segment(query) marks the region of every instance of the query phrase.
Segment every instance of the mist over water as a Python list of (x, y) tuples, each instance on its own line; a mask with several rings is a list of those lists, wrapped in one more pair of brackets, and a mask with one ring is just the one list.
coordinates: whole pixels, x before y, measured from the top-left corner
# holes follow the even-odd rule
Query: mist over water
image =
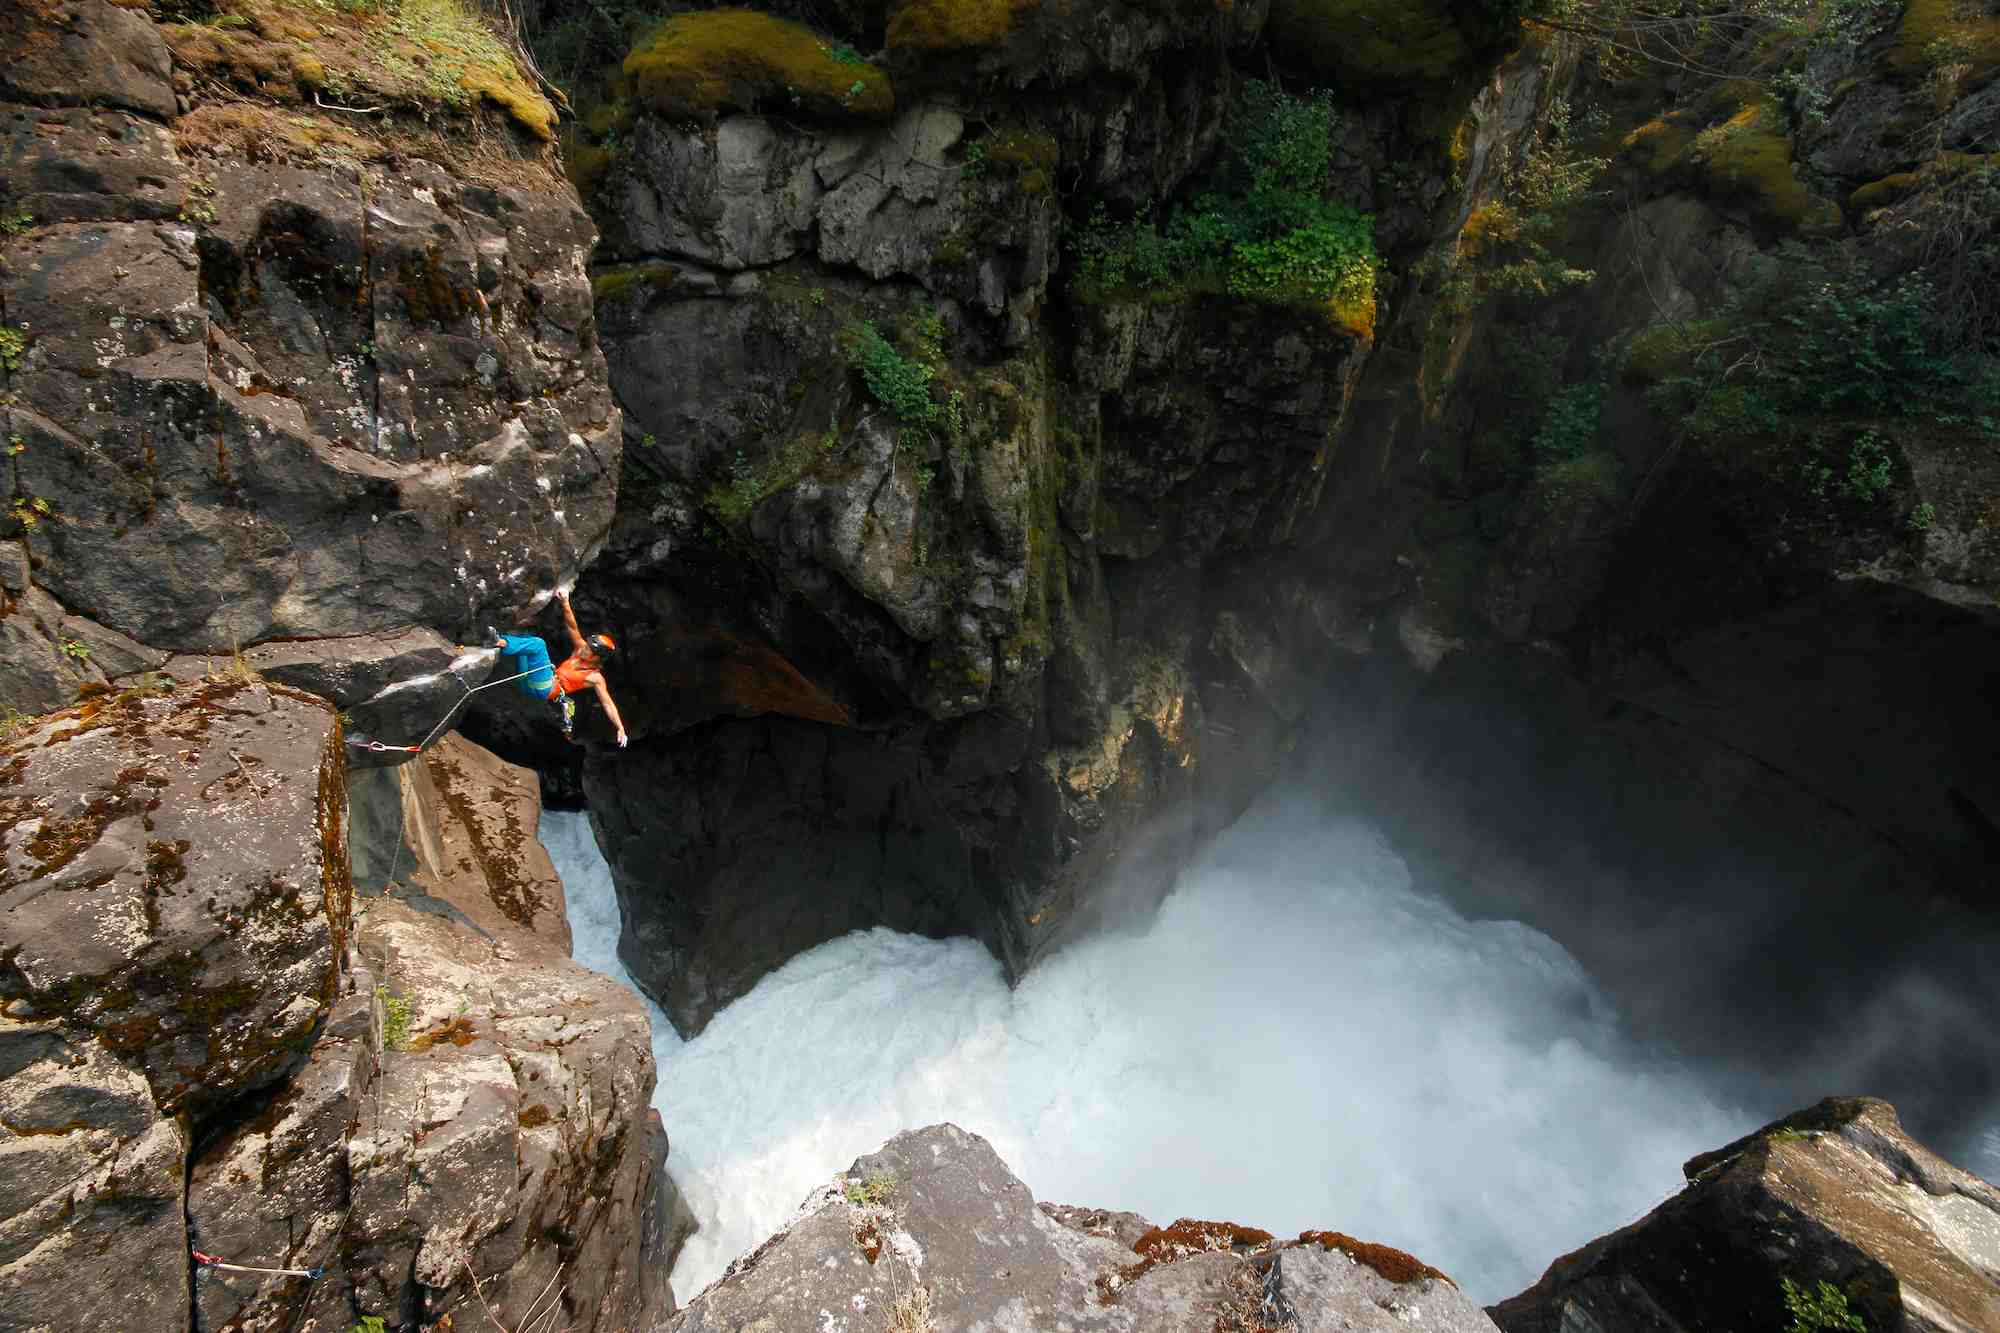
[[(660, 1109), (672, 1142), (670, 1168), (702, 1224), (673, 1273), (677, 1294), (687, 1300), (789, 1217), (808, 1191), (897, 1132), (946, 1119), (986, 1137), (1039, 1199), (1137, 1211), (1162, 1224), (1182, 1215), (1233, 1220), (1283, 1234), (1330, 1227), (1407, 1249), (1452, 1274), (1475, 1300), (1491, 1301), (1526, 1287), (1553, 1258), (1638, 1216), (1680, 1186), (1679, 1163), (1754, 1127), (1766, 1117), (1717, 1103), (1694, 1073), (1632, 1038), (1571, 956), (1547, 936), (1511, 922), (1472, 922), (1412, 889), (1405, 867), (1365, 826), (1273, 794), (1197, 857), (1157, 916), (1140, 929), (1100, 936), (1059, 953), (1009, 993), (996, 962), (972, 941), (931, 941), (878, 930), (837, 940), (789, 962), (684, 1044), (655, 1009)], [(579, 962), (617, 975), (618, 915), (607, 872), (582, 815), (546, 814), (542, 834), (565, 882)]]

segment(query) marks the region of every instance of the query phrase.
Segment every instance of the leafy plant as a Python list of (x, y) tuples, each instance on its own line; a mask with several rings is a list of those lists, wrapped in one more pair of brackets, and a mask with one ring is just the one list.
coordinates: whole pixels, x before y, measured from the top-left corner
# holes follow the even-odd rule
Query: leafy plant
[(215, 190), (212, 184), (198, 177), (191, 177), (186, 181), (184, 200), (180, 213), (181, 220), (199, 225), (215, 222), (216, 214), (213, 202)]
[(394, 1051), (405, 1050), (408, 1045), (413, 1014), (413, 1005), (408, 999), (395, 996), (383, 986), (377, 986), (376, 995), (383, 1009), (382, 1037), (385, 1048)]
[(73, 663), (80, 666), (87, 664), (90, 658), (90, 649), (87, 644), (77, 639), (65, 636), (59, 640), (58, 646), (61, 653)]
[(917, 320), (910, 337), (916, 356), (907, 356), (897, 350), (872, 322), (863, 322), (850, 329), (850, 363), (860, 371), (871, 396), (898, 422), (905, 445), (917, 446), (959, 434), (964, 428), (964, 392), (955, 389), (941, 400), (933, 391), (942, 354), (943, 319), (933, 310)]
[(897, 1182), (894, 1174), (883, 1172), (869, 1174), (861, 1180), (847, 1180), (843, 1192), (848, 1203), (857, 1206), (872, 1206), (881, 1204), (893, 1196)]
[(1787, 1276), (1780, 1279), (1786, 1312), (1792, 1317), (1786, 1333), (1868, 1333), (1865, 1321), (1850, 1309), (1846, 1295), (1832, 1283), (1822, 1280), (1809, 1289), (1796, 1284)]
[(1906, 525), (1911, 531), (1921, 533), (1929, 531), (1935, 522), (1936, 508), (1932, 502), (1926, 501), (1917, 505), (1906, 518)]
[(11, 211), (0, 211), (0, 235), (18, 235), (29, 229), (34, 221), (32, 213), (26, 209), (17, 207)]
[(51, 516), (53, 511), (48, 501), (40, 497), (24, 495), (16, 495), (11, 502), (11, 511), (14, 518), (28, 531), (36, 529), (44, 518)]
[(381, 1316), (369, 1315), (359, 1317), (359, 1322), (352, 1327), (349, 1333), (385, 1333), (385, 1319)]
[(8, 371), (18, 370), (27, 345), (26, 339), (20, 330), (0, 324), (0, 367)]
[(1923, 274), (1908, 274), (1882, 283), (1830, 256), (1794, 247), (1765, 262), (1711, 320), (1670, 331), (1668, 340), (1686, 368), (1665, 378), (1654, 393), (1655, 406), (1665, 415), (1685, 417), (1697, 435), (1780, 431), (1789, 419), (1810, 416), (1982, 415), (2000, 408), (2000, 386), (1990, 360), (1963, 346), (1954, 347), (1935, 315), (1935, 289)]
[(1223, 291), (1250, 299), (1290, 304), (1327, 303), (1351, 327), (1372, 332), (1377, 257), (1371, 216), (1324, 198), (1338, 125), (1330, 94), (1322, 91), (1301, 99), (1265, 81), (1251, 80), (1237, 100), (1224, 133), (1225, 155), (1207, 188), (1162, 223), (1143, 207), (1126, 222), (1114, 222), (1102, 208), (1093, 213), (1073, 243), (1079, 287), (1086, 295), (1117, 291)]

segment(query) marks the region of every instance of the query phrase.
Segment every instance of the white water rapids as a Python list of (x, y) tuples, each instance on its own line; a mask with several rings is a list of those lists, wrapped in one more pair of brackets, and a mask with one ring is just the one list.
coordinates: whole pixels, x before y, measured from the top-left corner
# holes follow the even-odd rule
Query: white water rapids
[[(879, 930), (848, 936), (793, 959), (684, 1044), (654, 1008), (659, 1107), (672, 1143), (669, 1167), (701, 1222), (672, 1274), (678, 1297), (688, 1300), (790, 1216), (810, 1190), (898, 1132), (946, 1119), (986, 1137), (1038, 1199), (1139, 1212), (1162, 1224), (1181, 1216), (1232, 1220), (1282, 1233), (1332, 1228), (1406, 1249), (1452, 1274), (1475, 1299), (1489, 1302), (1527, 1287), (1553, 1258), (1636, 1217), (1680, 1186), (1679, 1163), (1756, 1126), (1757, 1118), (1716, 1105), (1690, 1072), (1666, 1064), (1627, 1038), (1572, 958), (1549, 937), (1512, 923), (1473, 923), (1412, 889), (1403, 864), (1364, 827), (1321, 820), (1269, 797), (1196, 859), (1156, 918), (1139, 931), (1101, 936), (1056, 955), (1010, 993), (993, 958), (970, 940), (939, 942)], [(565, 883), (578, 961), (628, 980), (615, 955), (620, 922), (607, 871), (583, 815), (547, 813), (541, 831)]]

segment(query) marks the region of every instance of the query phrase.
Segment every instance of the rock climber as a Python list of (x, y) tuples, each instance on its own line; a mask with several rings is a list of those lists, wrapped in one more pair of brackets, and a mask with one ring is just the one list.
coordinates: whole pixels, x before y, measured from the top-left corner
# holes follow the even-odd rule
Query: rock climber
[(518, 685), (525, 694), (558, 704), (565, 739), (572, 739), (575, 710), (573, 695), (593, 688), (616, 732), (617, 745), (627, 746), (627, 733), (600, 666), (606, 656), (617, 652), (615, 641), (607, 634), (584, 635), (580, 630), (567, 592), (557, 591), (566, 627), (575, 651), (559, 665), (552, 665), (547, 645), (539, 636), (507, 635), (489, 627), (489, 646), (500, 649), (503, 657), (513, 658), (521, 675)]

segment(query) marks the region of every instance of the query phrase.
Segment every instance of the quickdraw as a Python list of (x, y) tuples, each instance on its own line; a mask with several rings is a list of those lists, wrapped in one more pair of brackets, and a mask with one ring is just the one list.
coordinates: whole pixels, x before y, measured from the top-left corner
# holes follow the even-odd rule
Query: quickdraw
[(323, 1275), (325, 1268), (293, 1269), (249, 1266), (230, 1263), (216, 1256), (194, 1250), (190, 1252), (197, 1267), (206, 1269), (316, 1279)]

